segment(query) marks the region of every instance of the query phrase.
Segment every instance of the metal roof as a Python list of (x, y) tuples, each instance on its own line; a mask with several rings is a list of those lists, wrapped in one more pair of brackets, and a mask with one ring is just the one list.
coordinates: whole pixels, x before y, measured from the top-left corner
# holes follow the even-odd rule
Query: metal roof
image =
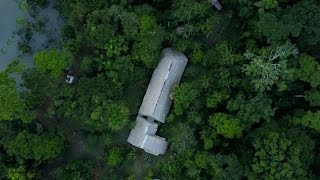
[(136, 121), (136, 125), (134, 129), (132, 129), (128, 138), (127, 141), (131, 144), (135, 146), (145, 150), (147, 152), (155, 155), (164, 154), (166, 151), (168, 144), (168, 142), (163, 138), (156, 135), (155, 136), (158, 126), (155, 122), (152, 122), (140, 116), (138, 116)]
[(153, 74), (149, 84), (145, 95), (143, 101), (139, 110), (139, 114), (149, 117), (151, 117), (158, 121), (164, 123), (170, 108), (172, 100), (170, 97), (170, 93), (175, 86), (178, 85), (182, 76), (188, 60), (186, 56), (182, 53), (181, 53), (168, 48), (163, 50), (162, 58), (155, 70)]
[(170, 94), (173, 88), (178, 85), (182, 76), (188, 60), (186, 56), (182, 53), (175, 51), (171, 49), (167, 48), (162, 51), (162, 58), (158, 65), (155, 69), (149, 84), (138, 114), (135, 127), (131, 131), (127, 140), (131, 144), (142, 149), (151, 154), (155, 155), (164, 154), (168, 146), (168, 143), (165, 138), (156, 135), (158, 125), (154, 120), (164, 123), (172, 102), (172, 99), (170, 98)]

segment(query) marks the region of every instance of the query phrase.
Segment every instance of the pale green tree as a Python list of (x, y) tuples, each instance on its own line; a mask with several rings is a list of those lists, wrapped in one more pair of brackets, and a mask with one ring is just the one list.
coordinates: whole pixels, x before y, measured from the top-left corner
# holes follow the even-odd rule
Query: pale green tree
[(210, 116), (209, 121), (209, 125), (213, 127), (219, 135), (220, 134), (224, 136), (224, 137), (229, 138), (240, 137), (242, 133), (243, 128), (239, 119), (235, 118), (223, 113), (217, 113), (212, 116)]
[(4, 72), (0, 72), (0, 120), (13, 120), (20, 119), (27, 122), (28, 121), (32, 119), (32, 117), (27, 114), (26, 111), (26, 106), (22, 99), (21, 98), (20, 94), (17, 88), (16, 82), (15, 82), (14, 78), (10, 77), (10, 75)]
[(115, 167), (121, 164), (124, 159), (122, 156), (122, 153), (120, 148), (112, 148), (108, 153), (106, 158), (107, 164), (107, 165), (111, 167)]
[(27, 172), (23, 166), (18, 166), (20, 167), (14, 168), (15, 167), (10, 168), (9, 167), (6, 171), (6, 177), (10, 180), (27, 180)]
[(186, 109), (193, 105), (194, 102), (200, 97), (201, 93), (201, 89), (197, 88), (198, 87), (196, 83), (184, 83), (175, 88), (172, 95), (173, 96), (174, 104), (174, 113), (177, 115), (182, 115)]
[(125, 106), (123, 104), (117, 103), (112, 103), (108, 105), (106, 111), (106, 118), (108, 122), (108, 128), (113, 131), (118, 131), (123, 129), (129, 122), (129, 109)]
[(139, 29), (139, 33), (137, 37), (136, 42), (134, 43), (132, 48), (134, 56), (137, 61), (141, 61), (146, 67), (150, 68), (155, 66), (158, 61), (160, 57), (161, 49), (163, 40), (164, 42), (164, 33), (165, 35), (164, 29), (161, 25), (157, 24), (156, 19), (154, 16), (148, 15), (142, 15), (140, 19)]
[(225, 91), (214, 91), (210, 93), (207, 98), (207, 104), (206, 104), (208, 108), (216, 108), (218, 104), (223, 102), (231, 96)]
[(44, 50), (39, 52), (35, 54), (34, 59), (36, 67), (37, 70), (43, 73), (47, 73), (56, 78), (62, 73), (63, 69), (67, 68), (71, 63), (73, 59), (73, 57), (71, 53), (66, 51), (60, 51), (56, 49), (47, 49), (49, 50)]
[(259, 55), (249, 52), (244, 54), (245, 58), (251, 62), (243, 66), (243, 72), (247, 75), (249, 79), (251, 79), (252, 84), (256, 90), (262, 92), (271, 89), (273, 85), (277, 85), (279, 90), (285, 90), (287, 87), (287, 82), (293, 79), (294, 72), (292, 68), (288, 67), (288, 63), (289, 58), (298, 56), (298, 50), (294, 45), (290, 43), (286, 43), (285, 45), (279, 46), (275, 48), (269, 48), (261, 49)]

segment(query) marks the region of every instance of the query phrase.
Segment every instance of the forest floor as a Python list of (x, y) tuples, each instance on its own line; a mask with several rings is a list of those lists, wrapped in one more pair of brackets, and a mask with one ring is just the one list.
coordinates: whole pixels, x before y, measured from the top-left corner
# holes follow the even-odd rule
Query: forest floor
[(46, 104), (36, 111), (39, 119), (38, 123), (45, 128), (56, 128), (62, 130), (66, 138), (67, 144), (68, 144), (67, 149), (64, 154), (55, 159), (51, 160), (45, 164), (42, 168), (42, 174), (46, 179), (50, 179), (50, 175), (53, 171), (55, 169), (63, 164), (65, 164), (70, 161), (80, 159), (86, 159), (90, 160), (95, 163), (96, 167), (95, 168), (95, 176), (102, 176), (104, 169), (102, 167), (104, 163), (104, 159), (105, 151), (104, 146), (97, 143), (90, 143), (88, 137), (88, 133), (82, 130), (80, 126), (68, 120), (64, 119), (57, 120), (57, 119), (45, 117), (44, 115), (46, 110)]

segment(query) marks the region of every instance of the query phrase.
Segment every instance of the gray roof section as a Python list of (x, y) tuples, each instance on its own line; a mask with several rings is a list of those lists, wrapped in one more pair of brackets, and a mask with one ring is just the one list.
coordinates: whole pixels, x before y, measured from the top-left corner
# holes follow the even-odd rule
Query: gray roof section
[(163, 123), (165, 122), (165, 118), (169, 111), (172, 101), (170, 94), (172, 90), (175, 86), (179, 84), (181, 78), (188, 61), (187, 57), (182, 53), (176, 51), (169, 48), (163, 50), (162, 54), (162, 58), (155, 70), (150, 81), (147, 91), (145, 95), (141, 106), (138, 113), (144, 116), (151, 117), (154, 119)]
[(147, 135), (146, 137), (146, 141), (143, 148), (145, 151), (151, 154), (158, 156), (160, 154), (165, 154), (166, 151), (168, 146), (168, 142), (164, 140), (166, 139), (155, 135), (153, 136)]
[(139, 147), (143, 147), (143, 145), (145, 142), (145, 138), (146, 134), (153, 135), (155, 135), (157, 130), (158, 126), (156, 123), (149, 121), (138, 115), (136, 121), (136, 126), (132, 129), (128, 139), (128, 142), (135, 146)]
[(155, 136), (158, 126), (155, 122), (152, 122), (138, 115), (137, 119), (136, 120), (136, 124), (135, 128), (131, 130), (130, 134), (127, 140), (129, 143), (135, 146), (145, 150), (147, 152), (154, 155), (164, 154), (165, 153), (168, 146), (168, 142), (163, 138), (156, 135)]

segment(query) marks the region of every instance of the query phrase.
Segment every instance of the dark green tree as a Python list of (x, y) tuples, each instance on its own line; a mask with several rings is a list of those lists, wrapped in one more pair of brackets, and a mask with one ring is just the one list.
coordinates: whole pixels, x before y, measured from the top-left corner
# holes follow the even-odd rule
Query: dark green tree
[(11, 141), (6, 144), (5, 147), (8, 153), (8, 154), (13, 155), (24, 158), (25, 159), (33, 159), (42, 161), (54, 158), (58, 156), (65, 150), (64, 140), (63, 134), (52, 131), (38, 135), (39, 134), (33, 134), (28, 132), (24, 130), (16, 135), (16, 137)]
[(293, 179), (303, 179), (309, 177), (308, 167), (310, 164), (313, 157), (311, 153), (314, 147), (314, 142), (307, 136), (301, 131), (294, 129), (282, 132), (280, 132), (269, 130), (262, 132), (261, 136), (256, 136), (254, 139), (253, 144), (255, 151), (252, 167), (252, 171), (255, 173), (255, 177), (259, 177), (263, 179)]
[(170, 142), (170, 150), (180, 155), (181, 155), (189, 150), (190, 150), (196, 147), (197, 143), (197, 141), (194, 134), (194, 128), (190, 127), (188, 124), (182, 123), (178, 123), (178, 124), (171, 128), (170, 131), (170, 138), (169, 136)]
[(308, 111), (301, 117), (296, 117), (292, 119), (294, 124), (299, 124), (303, 126), (311, 128), (319, 132), (320, 132), (320, 111), (314, 112)]
[(303, 54), (304, 55), (301, 55), (299, 59), (299, 63), (300, 67), (297, 72), (299, 77), (302, 81), (308, 82), (312, 87), (318, 87), (320, 84), (320, 71), (319, 73), (320, 64), (318, 63), (314, 57)]
[(90, 162), (82, 160), (73, 160), (75, 161), (71, 161), (64, 165), (56, 169), (52, 174), (52, 175), (55, 179), (68, 180), (83, 180), (92, 179), (94, 175), (94, 171), (93, 166)]
[(233, 99), (228, 102), (227, 109), (232, 112), (235, 113), (235, 117), (239, 118), (241, 120), (241, 124), (245, 127), (249, 127), (253, 124), (261, 121), (262, 120), (271, 121), (272, 117), (273, 117), (275, 112), (275, 108), (272, 107), (272, 100), (269, 98), (265, 96), (261, 95), (248, 99), (242, 94), (240, 94)]

